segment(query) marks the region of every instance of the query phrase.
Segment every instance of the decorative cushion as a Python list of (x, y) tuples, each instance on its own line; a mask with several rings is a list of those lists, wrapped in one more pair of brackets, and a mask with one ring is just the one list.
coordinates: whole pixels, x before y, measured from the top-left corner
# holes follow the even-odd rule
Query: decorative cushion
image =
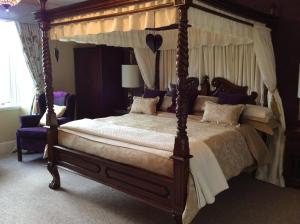
[(159, 97), (152, 98), (148, 98), (136, 97), (137, 96), (133, 97), (133, 103), (131, 107), (130, 113), (141, 113), (145, 114), (154, 115), (156, 114), (156, 108), (157, 104), (159, 101)]
[(230, 93), (220, 92), (218, 95), (219, 100), (218, 103), (221, 104), (235, 105), (240, 104), (246, 104), (248, 101), (248, 97), (247, 95), (239, 94), (234, 94)]
[(218, 102), (218, 97), (206, 96), (199, 95), (195, 100), (193, 110), (194, 113), (200, 113), (204, 112), (205, 108), (205, 104), (208, 100), (209, 101), (216, 103)]
[(269, 109), (269, 108), (257, 105), (251, 105), (247, 104), (243, 112), (242, 117), (244, 119), (256, 121), (267, 123), (271, 120), (274, 119), (274, 115), (271, 109)]
[(152, 98), (159, 97), (159, 102), (157, 104), (157, 111), (160, 110), (161, 106), (163, 102), (164, 97), (166, 93), (166, 91), (155, 90), (145, 89), (144, 96), (144, 98)]
[(244, 105), (222, 105), (207, 101), (205, 105), (205, 109), (202, 121), (207, 122), (214, 122), (219, 123), (232, 125), (236, 125), (239, 123), (239, 119), (242, 112), (244, 108)]
[(169, 107), (172, 105), (172, 96), (164, 96), (163, 101), (161, 107), (161, 111), (167, 112)]
[(66, 97), (70, 94), (69, 93), (62, 91), (55, 91), (54, 93), (53, 91), (54, 103), (55, 105), (59, 105), (61, 106), (65, 105), (66, 101)]
[[(62, 117), (66, 110), (66, 106), (62, 106), (54, 105), (54, 107), (53, 108), (57, 118), (58, 118)], [(47, 112), (45, 112), (40, 121), (40, 125), (46, 125), (46, 116)]]

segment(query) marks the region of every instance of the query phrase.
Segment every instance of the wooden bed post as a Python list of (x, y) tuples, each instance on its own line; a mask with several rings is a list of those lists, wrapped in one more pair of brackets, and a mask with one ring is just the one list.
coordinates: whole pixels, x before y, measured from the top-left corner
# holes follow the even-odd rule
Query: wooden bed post
[(46, 8), (46, 4), (47, 0), (40, 0), (41, 9), (39, 23), (42, 34), (42, 47), (43, 69), (43, 73), (45, 84), (45, 91), (47, 107), (47, 119), (46, 124), (48, 128), (47, 133), (48, 155), (48, 163), (47, 167), (53, 178), (52, 182), (48, 185), (52, 189), (56, 189), (60, 187), (60, 179), (56, 164), (55, 163), (55, 154), (53, 146), (57, 143), (57, 132), (58, 122), (53, 108), (54, 100), (53, 96), (52, 77), (52, 73), (51, 58), (49, 46), (49, 38), (48, 38), (50, 27), (50, 23), (47, 16)]
[(189, 161), (190, 157), (188, 136), (186, 131), (187, 127), (187, 120), (188, 114), (187, 105), (187, 101), (188, 81), (187, 83), (189, 61), (188, 42), (188, 8), (189, 6), (188, 1), (182, 1), (183, 3), (178, 6), (179, 20), (177, 53), (176, 64), (176, 70), (178, 78), (177, 89), (178, 96), (177, 99), (177, 104), (176, 115), (178, 120), (177, 123), (177, 134), (175, 139), (175, 143), (174, 150), (172, 158), (174, 161), (174, 178), (175, 190), (174, 207), (173, 216), (177, 224), (182, 224), (182, 215), (185, 208), (187, 195), (187, 185), (189, 174)]

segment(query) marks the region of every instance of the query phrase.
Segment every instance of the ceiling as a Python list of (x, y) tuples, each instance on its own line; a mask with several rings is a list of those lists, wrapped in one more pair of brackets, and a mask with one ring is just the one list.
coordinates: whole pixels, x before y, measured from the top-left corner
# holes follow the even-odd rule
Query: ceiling
[[(2, 19), (18, 21), (26, 23), (35, 23), (33, 12), (39, 10), (39, 1), (37, 0), (21, 0), (21, 2), (17, 5), (9, 9), (9, 12), (6, 12), (4, 8), (0, 6), (0, 19)], [(85, 0), (48, 0), (47, 3), (47, 9), (55, 8), (83, 1)]]

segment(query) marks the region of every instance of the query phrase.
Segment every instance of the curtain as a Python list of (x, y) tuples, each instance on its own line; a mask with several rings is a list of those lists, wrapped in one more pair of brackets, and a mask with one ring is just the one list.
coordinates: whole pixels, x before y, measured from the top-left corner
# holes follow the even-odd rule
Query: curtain
[(44, 82), (42, 66), (42, 62), (41, 39), (41, 34), (38, 25), (31, 24), (17, 23), (16, 23), (20, 38), (22, 43), (25, 56), (27, 64), (31, 72), (33, 80), (34, 80), (37, 94), (42, 93), (44, 90)]
[(136, 59), (144, 81), (148, 89), (153, 89), (155, 88), (155, 54), (149, 49), (134, 48), (134, 51)]
[(254, 27), (254, 47), (257, 58), (257, 62), (259, 66), (262, 76), (263, 80), (269, 91), (268, 103), (270, 108), (277, 114), (280, 121), (281, 125), (278, 129), (275, 136), (270, 140), (270, 150), (273, 156), (272, 164), (259, 170), (257, 175), (259, 179), (266, 180), (277, 185), (284, 186), (283, 171), (283, 158), (285, 142), (285, 137), (284, 132), (286, 127), (285, 123), (285, 119), (282, 101), (277, 88), (277, 82), (276, 71), (275, 58), (272, 43), (271, 34), (271, 30), (264, 26), (256, 25)]
[[(263, 103), (263, 86), (260, 73), (256, 59), (253, 44), (249, 44), (247, 45), (239, 45), (217, 46), (203, 46), (200, 48), (190, 49), (189, 54), (189, 75), (192, 77), (197, 77), (200, 79), (205, 75), (209, 76), (211, 80), (216, 77), (223, 77), (238, 85), (247, 86), (249, 87), (249, 94), (251, 91), (255, 91), (259, 94), (258, 103)], [(176, 50), (168, 50), (166, 51), (161, 51), (160, 68), (160, 85), (161, 89), (166, 89), (170, 83), (176, 83), (177, 79), (176, 74)]]

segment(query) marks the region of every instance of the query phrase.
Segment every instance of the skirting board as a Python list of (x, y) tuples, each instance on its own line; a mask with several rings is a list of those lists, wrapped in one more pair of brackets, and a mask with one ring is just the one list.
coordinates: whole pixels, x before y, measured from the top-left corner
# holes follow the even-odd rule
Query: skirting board
[(0, 155), (9, 154), (13, 152), (16, 147), (16, 141), (13, 140), (13, 141), (4, 142), (0, 143)]

